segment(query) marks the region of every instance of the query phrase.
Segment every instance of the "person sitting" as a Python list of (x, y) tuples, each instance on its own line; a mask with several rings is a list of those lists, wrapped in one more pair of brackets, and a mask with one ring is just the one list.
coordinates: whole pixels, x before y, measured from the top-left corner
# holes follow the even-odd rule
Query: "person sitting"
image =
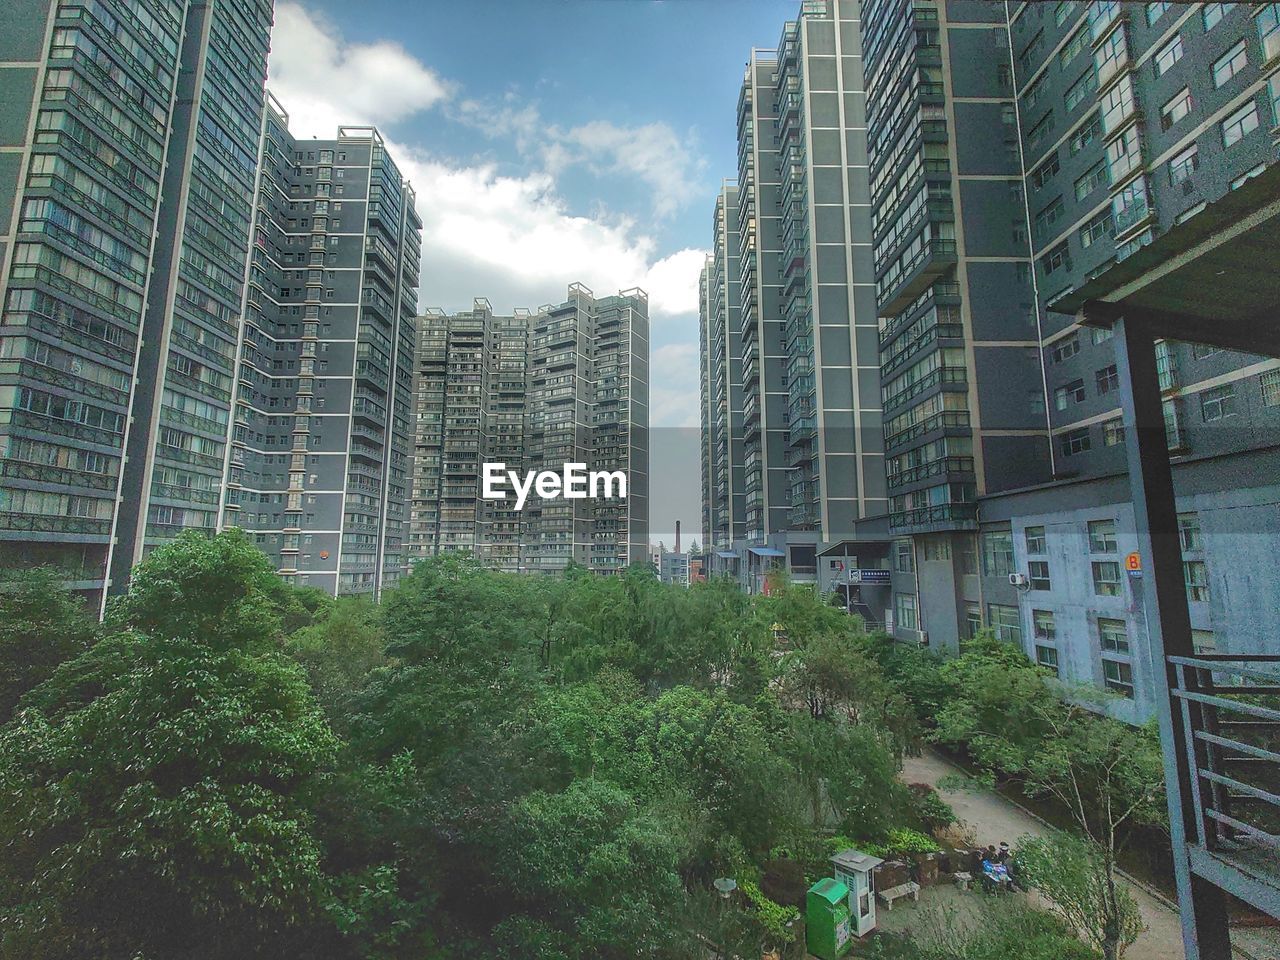
[(1001, 842), (996, 855), (996, 862), (1003, 864), (1007, 864), (1010, 860), (1011, 852), (1010, 845), (1006, 842)]

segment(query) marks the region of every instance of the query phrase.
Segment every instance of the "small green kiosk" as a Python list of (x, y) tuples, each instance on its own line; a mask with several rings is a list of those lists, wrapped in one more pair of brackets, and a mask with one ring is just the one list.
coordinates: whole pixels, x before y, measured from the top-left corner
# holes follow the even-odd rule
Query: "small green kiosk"
[(852, 945), (851, 916), (848, 904), (849, 891), (845, 884), (831, 878), (825, 878), (816, 882), (807, 892), (806, 905), (806, 939), (808, 952), (821, 960), (835, 960), (848, 952)]

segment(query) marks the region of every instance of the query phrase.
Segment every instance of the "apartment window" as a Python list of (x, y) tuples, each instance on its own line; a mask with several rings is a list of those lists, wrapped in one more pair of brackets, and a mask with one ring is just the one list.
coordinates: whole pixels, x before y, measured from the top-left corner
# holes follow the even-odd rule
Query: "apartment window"
[(1032, 614), (1033, 634), (1036, 639), (1051, 640), (1056, 639), (1056, 629), (1053, 611), (1033, 610)]
[(951, 559), (951, 548), (950, 541), (944, 536), (922, 538), (921, 546), (924, 562), (930, 562), (947, 561)]
[(1194, 514), (1178, 514), (1178, 526), (1180, 547), (1183, 552), (1196, 551), (1202, 550), (1202, 543), (1201, 530), (1198, 515)]
[(898, 593), (895, 599), (895, 609), (898, 627), (907, 630), (918, 630), (918, 623), (916, 598), (913, 594), (905, 593)]
[(1264, 61), (1269, 61), (1280, 52), (1280, 3), (1268, 3), (1256, 13), (1256, 24), (1262, 47)]
[(1080, 348), (1079, 339), (1077, 334), (1073, 333), (1056, 343), (1051, 352), (1051, 358), (1054, 363), (1059, 363), (1064, 361), (1077, 354)]
[(1169, 161), (1168, 166), (1170, 182), (1174, 185), (1189, 181), (1191, 176), (1198, 168), (1198, 150), (1196, 145), (1192, 144)]
[(1072, 135), (1069, 141), (1069, 150), (1072, 155), (1076, 155), (1097, 138), (1101, 132), (1101, 119), (1099, 114), (1095, 113), (1087, 120), (1082, 123)]
[(1035, 648), (1037, 665), (1053, 672), (1055, 676), (1059, 674), (1058, 655), (1056, 648), (1040, 644), (1036, 644)]
[(1242, 39), (1212, 65), (1212, 75), (1215, 88), (1220, 88), (1244, 69), (1248, 61), (1245, 41)]
[(1100, 344), (1109, 340), (1114, 336), (1114, 330), (1110, 327), (1093, 327), (1091, 330), (1091, 340), (1095, 345)]
[(1107, 208), (1093, 217), (1078, 231), (1082, 247), (1088, 248), (1101, 239), (1114, 236), (1115, 232), (1114, 225), (1114, 220), (1111, 210)]
[(977, 636), (982, 627), (981, 612), (977, 604), (966, 604), (966, 618), (967, 636), (970, 640)]
[(1063, 241), (1051, 250), (1041, 258), (1041, 266), (1046, 275), (1051, 274), (1065, 265), (1070, 270), (1070, 260), (1067, 242)]
[(1065, 432), (1060, 437), (1060, 447), (1064, 456), (1071, 456), (1088, 451), (1091, 447), (1090, 435), (1087, 426)]
[(1203, 25), (1205, 32), (1211, 31), (1222, 19), (1225, 14), (1227, 5), (1222, 2), (1212, 2), (1210, 3), (1205, 3), (1202, 9), (1202, 15)]
[(1054, 127), (1054, 115), (1051, 109), (1028, 130), (1026, 137), (1028, 147), (1034, 149), (1043, 142)]
[(1098, 618), (1098, 627), (1100, 646), (1103, 651), (1123, 655), (1129, 655), (1131, 651), (1125, 621), (1120, 619)]
[(1022, 641), (1022, 630), (1017, 607), (1005, 605), (988, 603), (987, 607), (988, 621), (996, 638), (1002, 641), (1021, 647)]
[(1065, 385), (1058, 387), (1055, 391), (1055, 406), (1058, 411), (1065, 411), (1072, 402), (1079, 403), (1085, 399), (1084, 379), (1076, 379)]
[(1192, 112), (1193, 102), (1189, 88), (1184, 88), (1161, 108), (1160, 117), (1161, 131), (1168, 130), (1179, 121), (1187, 116)]
[(1263, 404), (1266, 408), (1280, 406), (1280, 370), (1270, 370), (1259, 375), (1259, 382)]
[(1011, 531), (991, 531), (982, 533), (983, 572), (986, 577), (1006, 577), (1014, 571), (1013, 542)]
[(977, 546), (975, 537), (969, 534), (961, 534), (957, 544), (957, 550), (960, 572), (964, 575), (973, 575), (978, 573)]
[(897, 572), (906, 573), (912, 573), (914, 570), (914, 561), (911, 541), (895, 541), (895, 560), (894, 567)]
[(1088, 522), (1088, 531), (1090, 551), (1094, 553), (1115, 553), (1117, 548), (1115, 520), (1105, 519)]
[(1067, 90), (1064, 98), (1066, 109), (1070, 112), (1098, 88), (1097, 74), (1092, 64), (1085, 73)]
[(1101, 186), (1107, 185), (1108, 177), (1106, 165), (1103, 160), (1099, 160), (1075, 181), (1074, 187), (1076, 202), (1082, 202), (1092, 193)]
[(1062, 48), (1059, 55), (1060, 67), (1064, 68), (1078, 55), (1082, 52), (1089, 41), (1088, 29), (1082, 26)]
[(1133, 699), (1134, 693), (1132, 670), (1132, 665), (1128, 662), (1104, 659), (1103, 664), (1104, 681), (1107, 688), (1129, 699)]
[(1229, 148), (1249, 134), (1259, 126), (1259, 120), (1255, 101), (1251, 100), (1221, 123), (1221, 130), (1224, 148)]
[(1051, 581), (1048, 561), (1030, 561), (1028, 566), (1031, 589), (1036, 590), (1047, 591), (1051, 589)]
[(1169, 70), (1182, 58), (1184, 51), (1181, 35), (1176, 35), (1169, 43), (1159, 50), (1154, 59), (1154, 67), (1156, 76), (1161, 76)]
[(1055, 7), (1054, 13), (1055, 25), (1060, 26), (1070, 18), (1073, 12), (1075, 5), (1071, 0), (1059, 0)]
[(1043, 76), (1034, 82), (1024, 95), (1024, 101), (1023, 108), (1028, 111), (1034, 108), (1044, 93), (1045, 87), (1045, 77)]
[(1188, 601), (1207, 602), (1209, 598), (1209, 587), (1206, 562), (1202, 560), (1189, 560), (1183, 562), (1184, 580), (1186, 585)]
[(1096, 371), (1095, 376), (1097, 393), (1101, 396), (1119, 389), (1118, 373), (1116, 364), (1112, 364)]
[(1235, 392), (1234, 385), (1229, 384), (1203, 391), (1200, 395), (1200, 402), (1203, 422), (1213, 422), (1236, 415)]
[(1146, 4), (1145, 11), (1146, 21), (1148, 26), (1154, 25), (1164, 14), (1168, 10), (1169, 3), (1162, 0), (1159, 2), (1150, 2)]
[(1060, 171), (1060, 166), (1056, 150), (1052, 155), (1041, 164), (1031, 175), (1033, 191), (1038, 192), (1046, 186)]
[(1063, 199), (1060, 195), (1035, 215), (1035, 227), (1038, 233), (1044, 234), (1051, 225), (1061, 218), (1065, 210)]
[(1029, 526), (1024, 529), (1024, 542), (1026, 551), (1030, 554), (1041, 554), (1045, 553), (1046, 547), (1045, 526)]
[(1115, 561), (1094, 561), (1091, 563), (1094, 594), (1100, 596), (1120, 596), (1120, 564)]
[(1104, 422), (1103, 427), (1103, 438), (1104, 446), (1113, 446), (1123, 444), (1125, 435), (1123, 421), (1120, 417)]

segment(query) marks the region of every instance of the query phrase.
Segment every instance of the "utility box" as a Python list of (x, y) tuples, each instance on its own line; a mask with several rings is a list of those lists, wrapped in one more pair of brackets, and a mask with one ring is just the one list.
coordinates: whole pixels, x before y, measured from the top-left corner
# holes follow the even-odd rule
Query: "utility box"
[(860, 938), (876, 928), (876, 919), (874, 869), (885, 861), (853, 849), (846, 849), (836, 854), (832, 859), (834, 877), (846, 886), (849, 892), (848, 899), (852, 930)]
[(843, 883), (831, 878), (823, 878), (809, 888), (806, 898), (806, 944), (809, 953), (821, 960), (835, 960), (848, 952), (852, 945), (852, 920), (848, 904), (849, 890)]

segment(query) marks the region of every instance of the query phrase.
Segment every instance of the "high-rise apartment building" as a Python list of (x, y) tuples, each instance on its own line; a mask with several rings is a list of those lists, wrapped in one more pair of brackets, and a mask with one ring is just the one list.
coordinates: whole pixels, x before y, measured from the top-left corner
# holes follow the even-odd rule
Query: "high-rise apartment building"
[(869, 193), (858, 3), (853, 0), (810, 0), (802, 5), (799, 18), (786, 24), (776, 51), (752, 51), (739, 97), (737, 205), (740, 295), (744, 532), (730, 550), (717, 550), (717, 566), (755, 589), (768, 567), (784, 562), (795, 576), (815, 577), (819, 549), (854, 536), (857, 522), (885, 512), (875, 289), (871, 250)]
[(927, 621), (931, 636), (944, 643), (967, 633), (969, 620), (981, 610), (982, 590), (977, 578), (978, 497), (997, 491), (1019, 488), (1048, 478), (1047, 436), (1036, 305), (1023, 192), (1022, 167), (1005, 9), (999, 3), (916, 3), (911, 0), (870, 0), (864, 8), (864, 65), (867, 88), (873, 238), (879, 312), (889, 533), (897, 538), (892, 554), (897, 568), (893, 619), (904, 632), (915, 632)]
[(726, 181), (716, 201), (713, 226), (714, 254), (709, 256), (700, 281), (701, 378), (703, 403), (703, 441), (704, 543), (729, 554), (734, 544), (745, 539), (742, 347), (738, 205), (737, 184)]
[[(564, 304), (495, 317), (487, 300), (477, 300), (471, 312), (450, 315), (435, 309), (419, 320), (416, 396), (417, 424), (409, 556), (411, 560), (453, 550), (472, 550), (486, 565), (514, 572), (560, 572), (572, 561), (601, 573), (613, 573), (648, 557), (648, 324), (646, 295), (637, 289), (598, 299), (582, 284), (572, 284)], [(620, 471), (628, 477), (626, 499), (532, 498), (518, 511), (513, 498), (483, 500), (483, 464), (502, 463), (507, 471), (563, 471), (565, 464), (582, 463), (591, 471)]]
[(0, 275), (0, 562), (62, 566), (75, 586), (96, 595), (124, 587), (130, 569), (147, 551), (185, 531), (244, 526), (287, 578), (338, 592), (366, 592), (395, 580), (403, 566), (413, 314), (416, 310), (419, 223), (408, 191), (375, 130), (341, 130), (336, 140), (294, 143), (279, 105), (263, 108), (271, 3), (104, 3), (91, 10), (30, 2), (5, 19), (0, 64), (6, 91), (30, 107), (5, 118), (0, 131), (4, 261)]
[[(851, 264), (865, 248), (872, 264), (885, 451), (881, 518), (868, 508), (844, 544), (821, 524), (815, 577), (821, 587), (848, 590), (851, 605), (900, 636), (948, 650), (985, 625), (1070, 681), (1092, 681), (1119, 694), (1115, 715), (1138, 720), (1151, 711), (1138, 580), (1125, 573), (1126, 556), (1136, 548), (1120, 418), (1117, 363), (1108, 330), (1083, 327), (1053, 304), (1275, 163), (1280, 105), (1280, 5), (1077, 2), (1019, 4), (870, 0), (858, 21), (865, 83), (869, 214), (845, 235)], [(798, 280), (789, 178), (797, 174), (816, 204), (808, 237), (818, 241), (822, 170), (787, 167), (797, 141), (818, 149), (822, 124), (805, 114), (803, 134), (789, 140), (788, 95), (819, 91), (821, 79), (787, 90), (787, 45), (824, 22), (837, 8), (807, 3), (776, 53), (753, 55), (738, 105), (746, 516), (746, 544), (712, 553), (715, 573), (732, 573), (776, 562), (805, 579), (813, 570), (789, 549), (801, 534), (811, 476), (847, 483), (838, 463), (807, 459), (806, 385), (793, 317), (810, 282), (822, 330), (823, 274)], [(1268, 618), (1280, 602), (1274, 578), (1256, 578), (1279, 539), (1280, 361), (1167, 340), (1157, 347), (1196, 642), (1203, 650), (1261, 653)], [(828, 363), (834, 328), (813, 352), (815, 366)], [(709, 516), (720, 502), (708, 470)], [(856, 309), (846, 336), (858, 347)], [(703, 308), (709, 317), (715, 297), (709, 281)], [(715, 372), (708, 327), (707, 372)], [(706, 405), (715, 434), (715, 394)]]
[[(1067, 680), (1103, 684), (1120, 695), (1115, 714), (1138, 721), (1152, 711), (1152, 678), (1140, 601), (1141, 581), (1126, 573), (1126, 557), (1137, 548), (1120, 410), (1116, 356), (1109, 330), (1087, 328), (1052, 309), (1055, 302), (1160, 236), (1275, 163), (1280, 83), (1280, 4), (1092, 3), (1011, 5), (1010, 33), (1038, 298), (1042, 362), (1047, 388), (1052, 475), (1043, 485), (981, 500), (981, 550), (987, 590), (983, 620)], [(1275, 578), (1250, 573), (1267, 569), (1280, 538), (1280, 361), (1165, 340), (1157, 349), (1193, 633), (1197, 649), (1242, 654), (1265, 653), (1280, 595)]]
[(0, 560), (6, 564), (52, 563), (65, 568), (74, 585), (98, 595), (111, 582), (118, 588), (145, 551), (187, 529), (213, 530), (217, 523), (234, 378), (245, 265), (248, 258), (271, 11), (269, 0), (233, 3), (104, 2), (88, 9), (47, 2), (25, 2), (7, 8), (0, 37), (0, 77), (8, 110), (0, 121), (0, 472)]
[(409, 471), (413, 341), (421, 225), (414, 208), (414, 197), (375, 129), (341, 127), (335, 140), (296, 140), (289, 135), (285, 111), (271, 101), (266, 112), (253, 225), (253, 245), (240, 328), (241, 359), (234, 388), (234, 412), (221, 526), (237, 526), (249, 533), (289, 581), (343, 594), (376, 593), (397, 581), (403, 568)]

